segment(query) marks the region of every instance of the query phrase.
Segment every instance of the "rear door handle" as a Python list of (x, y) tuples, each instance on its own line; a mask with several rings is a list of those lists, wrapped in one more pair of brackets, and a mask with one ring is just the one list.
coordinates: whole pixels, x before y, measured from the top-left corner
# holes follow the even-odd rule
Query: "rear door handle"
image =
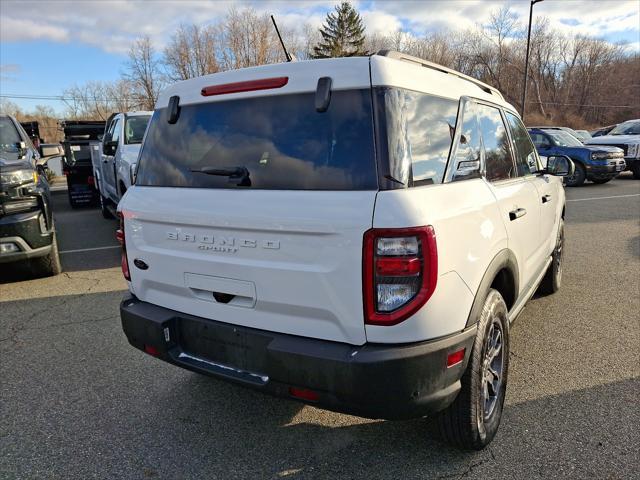
[(518, 208), (509, 212), (509, 217), (511, 221), (513, 221), (526, 215), (526, 209), (522, 208)]
[(546, 203), (551, 201), (552, 197), (550, 194), (547, 194), (542, 197), (542, 203)]

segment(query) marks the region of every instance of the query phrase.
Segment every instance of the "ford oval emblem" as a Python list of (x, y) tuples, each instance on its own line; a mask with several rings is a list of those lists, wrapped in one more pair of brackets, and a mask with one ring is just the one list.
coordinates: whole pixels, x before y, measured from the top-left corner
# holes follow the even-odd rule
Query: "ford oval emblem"
[(136, 258), (133, 263), (138, 268), (142, 270), (147, 270), (149, 267), (147, 263), (140, 259)]

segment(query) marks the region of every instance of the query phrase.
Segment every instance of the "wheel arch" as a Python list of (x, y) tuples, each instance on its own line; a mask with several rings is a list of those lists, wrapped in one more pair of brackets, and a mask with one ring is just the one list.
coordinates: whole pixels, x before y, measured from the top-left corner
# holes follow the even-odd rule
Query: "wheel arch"
[(514, 253), (508, 249), (504, 249), (498, 252), (488, 266), (477, 290), (472, 305), (467, 321), (466, 328), (475, 324), (484, 304), (484, 300), (490, 289), (496, 289), (502, 296), (509, 311), (517, 300), (519, 289), (518, 264)]

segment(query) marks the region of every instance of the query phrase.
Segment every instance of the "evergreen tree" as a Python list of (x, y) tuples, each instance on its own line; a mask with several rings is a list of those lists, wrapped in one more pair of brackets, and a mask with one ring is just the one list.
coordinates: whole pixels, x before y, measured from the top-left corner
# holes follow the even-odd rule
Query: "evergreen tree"
[(324, 24), (320, 29), (322, 39), (313, 49), (312, 58), (346, 57), (366, 55), (367, 53), (363, 48), (365, 39), (363, 22), (357, 11), (353, 8), (349, 2), (343, 1), (341, 4), (336, 6), (334, 12), (328, 14)]

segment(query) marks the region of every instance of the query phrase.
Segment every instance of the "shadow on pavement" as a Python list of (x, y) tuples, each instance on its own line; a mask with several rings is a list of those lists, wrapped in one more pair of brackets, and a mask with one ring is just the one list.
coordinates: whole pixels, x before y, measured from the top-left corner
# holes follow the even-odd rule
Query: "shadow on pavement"
[[(45, 471), (49, 478), (224, 478), (395, 478), (630, 478), (639, 470), (640, 412), (637, 407), (640, 380), (636, 378), (600, 385), (598, 378), (579, 379), (579, 385), (594, 383), (598, 385), (581, 389), (567, 385), (559, 395), (539, 396), (526, 378), (512, 377), (501, 429), (492, 446), (481, 452), (461, 452), (440, 442), (428, 420), (396, 422), (373, 421), (317, 410), (286, 399), (275, 398), (173, 367), (130, 347), (120, 327), (117, 308), (123, 292), (117, 291), (1, 302), (0, 343), (3, 414), (0, 418), (0, 470), (10, 478), (37, 478)], [(508, 404), (513, 397), (532, 399), (518, 404)], [(515, 336), (514, 349), (522, 346)]]

